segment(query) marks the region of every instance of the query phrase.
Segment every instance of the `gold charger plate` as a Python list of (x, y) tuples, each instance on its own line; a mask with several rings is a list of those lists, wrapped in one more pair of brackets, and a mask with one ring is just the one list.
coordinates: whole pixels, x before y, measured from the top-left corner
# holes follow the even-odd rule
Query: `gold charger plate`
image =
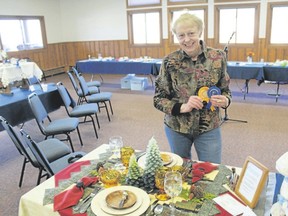
[[(150, 198), (148, 194), (143, 190), (139, 188), (131, 186), (114, 186), (116, 187), (107, 188), (103, 190), (96, 194), (96, 196), (92, 199), (91, 204), (91, 209), (94, 214), (104, 216), (118, 215), (133, 216), (140, 215), (144, 213), (146, 211), (150, 204)], [(115, 209), (108, 206), (107, 207), (106, 200), (106, 196), (107, 196), (111, 193), (118, 190), (124, 190), (133, 192), (136, 195), (137, 199), (136, 203), (131, 207), (126, 209)]]
[(106, 196), (106, 202), (108, 206), (117, 209), (124, 209), (132, 207), (135, 203), (136, 203), (137, 199), (136, 195), (132, 192), (127, 190), (128, 196), (125, 201), (123, 207), (120, 207), (119, 205), (122, 199), (123, 193), (123, 191), (122, 190), (118, 190), (113, 192), (112, 192)]

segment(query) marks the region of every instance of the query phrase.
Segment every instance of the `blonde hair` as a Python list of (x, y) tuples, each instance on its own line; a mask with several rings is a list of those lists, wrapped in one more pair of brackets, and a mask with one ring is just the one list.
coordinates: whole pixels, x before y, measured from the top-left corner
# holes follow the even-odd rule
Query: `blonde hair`
[(203, 21), (197, 16), (193, 14), (187, 12), (180, 15), (180, 17), (175, 20), (171, 26), (172, 26), (171, 30), (175, 35), (176, 33), (176, 29), (177, 25), (183, 23), (187, 23), (191, 25), (192, 26), (196, 25), (199, 32), (202, 34), (204, 28)]

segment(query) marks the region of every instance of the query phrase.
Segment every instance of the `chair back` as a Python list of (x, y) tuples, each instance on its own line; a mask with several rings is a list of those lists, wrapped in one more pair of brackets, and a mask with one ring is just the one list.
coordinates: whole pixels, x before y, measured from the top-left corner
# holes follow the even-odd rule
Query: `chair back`
[(44, 130), (45, 132), (45, 127), (44, 123), (45, 119), (47, 119), (48, 118), (50, 122), (50, 120), (48, 114), (44, 106), (39, 97), (36, 93), (33, 93), (28, 96), (28, 98), (29, 104), (32, 111), (36, 120), (36, 121), (40, 128), (43, 134)]
[(76, 81), (73, 76), (73, 75), (69, 70), (67, 73), (69, 78), (71, 82), (73, 87), (79, 97), (79, 88)]
[(78, 79), (80, 75), (81, 76), (82, 76), (81, 73), (79, 73), (77, 69), (74, 67), (72, 67), (72, 70), (74, 74), (75, 74)]
[(1, 123), (3, 127), (6, 131), (9, 136), (17, 149), (21, 155), (22, 155), (28, 159), (32, 164), (32, 165), (37, 167), (38, 166), (34, 164), (34, 158), (32, 159), (30, 154), (28, 153), (27, 149), (27, 145), (25, 145), (25, 143), (21, 138), (19, 135), (9, 123), (4, 117), (0, 116), (0, 123)]
[[(43, 91), (43, 88), (40, 81), (36, 76), (32, 76), (32, 77), (27, 79), (29, 86), (33, 86), (34, 88), (34, 90), (38, 90), (38, 89), (42, 91)], [(36, 86), (39, 86), (39, 88), (36, 88)]]
[(63, 101), (65, 107), (68, 113), (69, 113), (69, 107), (70, 107), (74, 108), (76, 105), (76, 103), (71, 96), (68, 91), (65, 87), (62, 82), (58, 82), (57, 84), (57, 88), (60, 95)]
[(79, 76), (78, 78), (77, 76), (79, 83), (79, 84), (81, 88), (83, 94), (83, 98), (84, 97), (90, 94), (89, 91), (88, 85), (87, 84), (83, 76)]
[(54, 173), (50, 165), (50, 164), (42, 150), (39, 147), (35, 141), (22, 129), (21, 128), (20, 132), (25, 141), (25, 142), (35, 157), (38, 162), (45, 170), (49, 175), (49, 176), (53, 176), (54, 174)]

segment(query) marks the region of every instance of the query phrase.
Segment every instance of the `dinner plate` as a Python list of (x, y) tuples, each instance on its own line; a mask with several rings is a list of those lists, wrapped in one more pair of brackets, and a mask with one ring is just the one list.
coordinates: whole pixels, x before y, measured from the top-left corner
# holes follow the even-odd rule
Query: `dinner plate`
[[(141, 215), (142, 214), (146, 211), (150, 204), (150, 198), (148, 194), (143, 190), (139, 188), (131, 186), (116, 186), (114, 187), (108, 188), (99, 192), (92, 200), (91, 203), (91, 209), (94, 214), (104, 216), (118, 215), (133, 216)], [(108, 195), (113, 192), (119, 190), (125, 190), (133, 192), (136, 195), (137, 199), (136, 203), (130, 208), (124, 209), (123, 210), (115, 209), (108, 207), (105, 200)]]
[[(176, 165), (180, 165), (180, 167), (183, 163), (183, 159), (178, 155), (170, 152), (161, 152), (161, 154), (166, 154), (171, 156), (172, 157), (172, 161), (171, 163), (166, 165), (168, 167), (172, 167)], [(146, 154), (142, 156), (138, 159), (138, 165), (143, 169), (145, 169), (146, 155)]]

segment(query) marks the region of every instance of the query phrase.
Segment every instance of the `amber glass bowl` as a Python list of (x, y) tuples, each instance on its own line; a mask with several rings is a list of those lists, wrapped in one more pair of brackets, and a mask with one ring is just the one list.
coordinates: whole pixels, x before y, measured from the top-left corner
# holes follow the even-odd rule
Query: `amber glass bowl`
[(119, 182), (121, 175), (119, 171), (115, 170), (103, 170), (105, 171), (101, 172), (100, 178), (101, 182), (105, 185), (103, 186), (107, 188), (110, 187), (116, 186), (120, 183)]

